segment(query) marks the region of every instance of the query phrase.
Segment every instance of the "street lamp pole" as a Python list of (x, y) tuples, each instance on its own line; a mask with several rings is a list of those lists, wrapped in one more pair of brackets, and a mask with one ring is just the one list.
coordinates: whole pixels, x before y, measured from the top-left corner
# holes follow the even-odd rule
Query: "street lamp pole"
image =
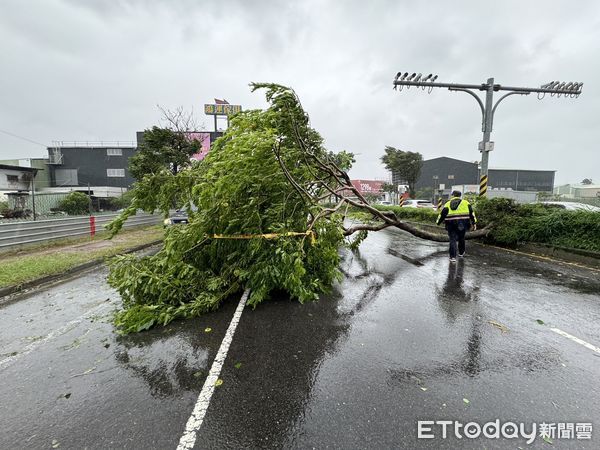
[[(479, 150), (482, 154), (480, 166), (480, 187), (479, 196), (487, 196), (489, 152), (494, 149), (494, 144), (491, 140), (491, 133), (493, 129), (493, 119), (498, 105), (507, 97), (513, 95), (528, 95), (532, 93), (537, 93), (540, 100), (547, 94), (558, 97), (562, 95), (577, 98), (581, 93), (583, 83), (577, 82), (565, 82), (553, 81), (536, 88), (503, 86), (494, 82), (494, 78), (489, 78), (486, 83), (478, 84), (442, 83), (436, 82), (438, 75), (429, 74), (425, 78), (420, 74), (413, 74), (398, 72), (393, 82), (394, 89), (402, 90), (405, 85), (408, 89), (412, 86), (420, 87), (431, 92), (433, 88), (447, 88), (448, 90), (464, 92), (470, 95), (478, 102), (482, 115), (482, 140), (479, 144)], [(494, 103), (494, 91), (509, 91), (502, 96)], [(485, 92), (485, 104), (475, 92), (477, 90)]]

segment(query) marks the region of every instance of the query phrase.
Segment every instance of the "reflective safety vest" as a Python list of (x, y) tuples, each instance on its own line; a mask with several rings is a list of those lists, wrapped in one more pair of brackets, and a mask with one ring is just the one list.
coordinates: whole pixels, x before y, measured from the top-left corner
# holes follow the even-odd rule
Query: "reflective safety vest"
[[(470, 204), (467, 200), (461, 199), (458, 197), (452, 197), (444, 206), (444, 208), (447, 208), (448, 212), (445, 218), (445, 221), (458, 220), (470, 220)], [(473, 211), (473, 218), (476, 223), (477, 220)], [(455, 209), (452, 209), (452, 206), (455, 206)]]

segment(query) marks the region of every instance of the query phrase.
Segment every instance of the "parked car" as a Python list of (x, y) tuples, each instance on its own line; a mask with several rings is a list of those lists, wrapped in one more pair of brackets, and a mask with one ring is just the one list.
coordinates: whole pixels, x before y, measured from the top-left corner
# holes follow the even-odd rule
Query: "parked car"
[(545, 206), (568, 210), (573, 211), (581, 211), (600, 212), (600, 208), (592, 205), (576, 202), (547, 201), (539, 202), (539, 203)]
[[(163, 222), (165, 226), (180, 224), (188, 224), (189, 222), (188, 210), (186, 208), (182, 208), (176, 210)], [(194, 212), (198, 211), (198, 208), (192, 203), (190, 206), (191, 211)]]
[(411, 199), (407, 199), (402, 206), (403, 207), (418, 208), (423, 208), (436, 209), (432, 203), (430, 201), (426, 200)]
[(389, 201), (383, 200), (377, 202), (378, 205), (382, 205), (389, 206), (393, 204)]
[(180, 224), (188, 224), (189, 222), (189, 218), (187, 212), (184, 210), (177, 210), (173, 213), (166, 219), (163, 222), (165, 226)]

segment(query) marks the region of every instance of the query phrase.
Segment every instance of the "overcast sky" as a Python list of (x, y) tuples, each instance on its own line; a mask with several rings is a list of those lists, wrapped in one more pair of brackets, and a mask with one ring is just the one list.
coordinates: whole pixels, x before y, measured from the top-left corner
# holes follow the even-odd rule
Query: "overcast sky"
[[(422, 153), (425, 159), (446, 156), (472, 161), (481, 159), (476, 144), (481, 140), (480, 113), (473, 97), (438, 89), (430, 94), (414, 89), (400, 93), (392, 90), (392, 80), (397, 71), (436, 73), (439, 81), (478, 84), (493, 76), (499, 84), (534, 87), (553, 80), (584, 82), (583, 95), (577, 99), (510, 96), (498, 109), (492, 138), (497, 146), (490, 156), (490, 167), (557, 170), (556, 183), (578, 182), (587, 176), (600, 183), (600, 1), (587, 1), (345, 1), (39, 0), (0, 0), (0, 158), (44, 157), (44, 146), (55, 140), (135, 140), (135, 131), (157, 124), (160, 116), (156, 106), (194, 108), (206, 129), (212, 129), (212, 120), (203, 114), (203, 105), (221, 97), (246, 109), (266, 107), (263, 95), (249, 93), (249, 81), (272, 81), (294, 87), (330, 150), (349, 150), (358, 156), (350, 175), (356, 178), (384, 178), (388, 175), (379, 160), (385, 144)], [(18, 139), (4, 132), (16, 134), (40, 144)]]

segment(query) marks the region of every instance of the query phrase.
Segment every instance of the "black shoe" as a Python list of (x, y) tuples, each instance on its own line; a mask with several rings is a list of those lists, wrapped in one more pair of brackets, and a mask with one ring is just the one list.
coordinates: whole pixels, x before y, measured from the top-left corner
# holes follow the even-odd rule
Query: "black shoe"
[(465, 253), (460, 254), (459, 252), (458, 256), (462, 258), (463, 257), (465, 256)]

